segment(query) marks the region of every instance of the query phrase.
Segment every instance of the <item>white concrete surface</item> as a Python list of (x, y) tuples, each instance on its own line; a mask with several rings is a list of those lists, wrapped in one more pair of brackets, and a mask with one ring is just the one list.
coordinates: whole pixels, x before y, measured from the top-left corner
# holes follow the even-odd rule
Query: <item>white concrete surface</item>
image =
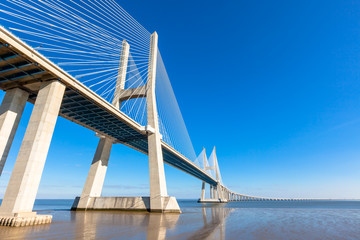
[(20, 227), (27, 226), (38, 225), (43, 224), (47, 224), (51, 223), (52, 219), (52, 216), (50, 215), (35, 215), (37, 216), (29, 217), (0, 217), (0, 226)]
[[(151, 201), (150, 197), (89, 197), (87, 208), (83, 208), (78, 205), (80, 199), (81, 198), (77, 197), (72, 207), (72, 210), (112, 210), (135, 211), (153, 211), (151, 208)], [(167, 213), (171, 212), (176, 213), (181, 213), (180, 209), (175, 197), (162, 197), (163, 206), (160, 208), (162, 212)]]
[(163, 156), (162, 152), (160, 131), (159, 130), (158, 114), (157, 109), (155, 92), (156, 70), (157, 63), (158, 43), (158, 36), (156, 32), (154, 32), (151, 37), (150, 58), (148, 72), (148, 77), (147, 82), (148, 86), (147, 95), (147, 124), (151, 126), (156, 131), (153, 133), (148, 135), (148, 151), (149, 163), (150, 195), (150, 205), (151, 211), (162, 211), (163, 205), (163, 197), (167, 196), (167, 192), (164, 168)]
[[(89, 171), (80, 199), (78, 204), (80, 208), (86, 208), (90, 197), (100, 197), (105, 179), (112, 146), (113, 144), (113, 140), (107, 137), (101, 136)], [(125, 86), (126, 75), (128, 63), (128, 59), (130, 46), (125, 40), (123, 40), (121, 53), (119, 66), (119, 70), (113, 98), (112, 103), (116, 108), (120, 109), (121, 105), (119, 98), (121, 92)]]
[(100, 139), (90, 168), (83, 190), (80, 199), (79, 206), (83, 208), (87, 207), (89, 197), (100, 197), (102, 191), (105, 178), (112, 146), (114, 142), (110, 139), (105, 137)]
[(57, 81), (43, 83), (39, 91), (28, 125), (26, 132), (19, 151), (13, 171), (0, 208), (0, 217), (10, 216), (17, 217), (34, 215), (32, 211), (34, 203), (47, 155), (61, 104), (65, 90), (65, 86), (61, 83)]
[(9, 152), (17, 129), (24, 109), (29, 96), (29, 93), (19, 88), (15, 88), (7, 91), (6, 92), (0, 107), (0, 177), (1, 175)]

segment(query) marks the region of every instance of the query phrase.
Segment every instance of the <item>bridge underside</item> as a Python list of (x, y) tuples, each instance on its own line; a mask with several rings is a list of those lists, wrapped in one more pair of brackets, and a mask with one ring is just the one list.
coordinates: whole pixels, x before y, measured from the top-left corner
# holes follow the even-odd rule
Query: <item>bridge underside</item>
[[(84, 88), (80, 83), (71, 85), (64, 83), (67, 86), (60, 111), (61, 116), (94, 131), (100, 134), (113, 138), (115, 142), (119, 142), (147, 155), (148, 148), (147, 135), (141, 126), (133, 121), (123, 114), (118, 113), (114, 115), (113, 109), (110, 109), (101, 104), (91, 96), (87, 96), (76, 87), (80, 86)], [(0, 89), (6, 91), (13, 88), (20, 88), (30, 93), (29, 101), (34, 103), (38, 92), (42, 82), (57, 79), (61, 81), (60, 77), (48, 71), (33, 60), (18, 51), (13, 47), (4, 42), (0, 42)], [(216, 181), (186, 158), (162, 141), (163, 156), (164, 162), (212, 185), (216, 185)], [(87, 89), (90, 94), (97, 95), (93, 92)]]

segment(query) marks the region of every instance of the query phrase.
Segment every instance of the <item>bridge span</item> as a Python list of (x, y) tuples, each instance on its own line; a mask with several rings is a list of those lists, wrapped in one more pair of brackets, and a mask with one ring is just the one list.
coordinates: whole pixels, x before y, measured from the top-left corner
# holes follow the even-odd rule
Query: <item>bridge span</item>
[[(58, 115), (95, 132), (100, 139), (81, 195), (75, 199), (72, 210), (142, 210), (154, 212), (181, 212), (175, 197), (168, 197), (163, 162), (203, 181), (200, 202), (213, 202), (220, 203), (239, 200), (270, 200), (235, 193), (228, 189), (222, 182), (215, 151), (213, 153), (214, 164), (209, 165), (205, 157), (203, 166), (197, 164), (166, 142), (160, 132), (160, 124), (155, 92), (158, 57), (158, 36), (155, 31), (150, 37), (146, 83), (139, 87), (125, 88), (131, 45), (124, 39), (122, 44), (114, 94), (111, 103), (106, 100), (35, 49), (3, 27), (0, 27), (0, 89), (6, 92), (0, 108), (0, 176), (4, 166), (26, 102), (32, 102), (34, 106), (0, 209), (0, 225), (11, 226), (21, 226), (51, 222), (52, 217), (48, 215), (38, 215), (32, 210)], [(150, 197), (102, 197), (101, 195), (112, 145), (116, 143), (123, 144), (147, 155), (149, 159)], [(120, 110), (121, 104), (129, 100), (138, 98), (146, 99), (146, 110), (147, 124), (143, 126)], [(205, 184), (210, 184), (210, 199), (205, 199)]]

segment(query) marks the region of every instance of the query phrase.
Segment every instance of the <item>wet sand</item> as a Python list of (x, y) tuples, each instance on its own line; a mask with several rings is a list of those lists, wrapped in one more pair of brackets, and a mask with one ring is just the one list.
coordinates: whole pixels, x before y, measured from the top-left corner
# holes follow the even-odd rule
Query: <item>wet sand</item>
[(36, 208), (39, 214), (53, 214), (53, 224), (18, 228), (0, 227), (0, 239), (152, 239), (267, 239), (307, 239), (360, 239), (360, 201), (321, 201), (299, 202), (234, 202), (226, 204), (198, 204), (195, 200), (179, 201), (183, 214), (160, 214), (117, 212), (72, 212), (68, 210), (73, 200), (41, 200), (36, 202)]

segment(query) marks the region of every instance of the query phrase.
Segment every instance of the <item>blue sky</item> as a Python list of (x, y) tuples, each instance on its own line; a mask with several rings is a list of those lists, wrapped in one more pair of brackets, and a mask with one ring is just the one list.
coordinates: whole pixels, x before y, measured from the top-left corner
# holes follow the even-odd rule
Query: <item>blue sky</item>
[[(156, 30), (159, 35), (159, 47), (197, 155), (205, 146), (209, 157), (212, 147), (216, 146), (222, 178), (226, 185), (237, 192), (264, 197), (346, 198), (360, 198), (360, 32), (360, 1), (222, 1), (119, 1), (121, 6), (151, 32)], [(93, 132), (59, 117), (53, 138), (38, 194), (38, 198), (72, 198), (80, 194), (98, 141)], [(103, 194), (109, 196), (125, 196), (148, 195), (148, 165), (146, 156), (121, 145), (114, 144)], [(165, 169), (169, 195), (179, 198), (199, 198), (201, 181), (166, 165)], [(0, 182), (0, 198), (3, 195), (33, 106), (28, 103)]]

